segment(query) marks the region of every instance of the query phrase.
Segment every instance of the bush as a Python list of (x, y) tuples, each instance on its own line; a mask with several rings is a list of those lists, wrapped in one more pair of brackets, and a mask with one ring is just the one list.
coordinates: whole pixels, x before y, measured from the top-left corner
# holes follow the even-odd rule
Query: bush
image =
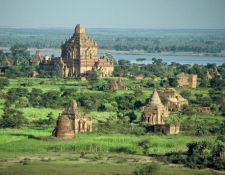
[(87, 71), (86, 76), (86, 78), (90, 85), (91, 84), (92, 85), (98, 81), (98, 76), (96, 71)]
[(116, 105), (118, 104), (112, 103), (114, 104), (108, 103), (103, 103), (105, 104), (101, 104), (101, 106), (99, 108), (100, 111), (105, 111), (109, 112), (116, 111), (117, 110), (117, 106)]
[(37, 107), (42, 106), (42, 93), (43, 93), (41, 89), (33, 88), (29, 94), (29, 100), (30, 104), (34, 107)]
[(9, 80), (6, 78), (0, 78), (0, 90), (1, 90), (8, 86), (9, 84)]
[(148, 150), (150, 146), (148, 145), (150, 144), (149, 140), (146, 139), (141, 141), (138, 143), (138, 146), (142, 147), (143, 151), (144, 156), (145, 155), (148, 155)]
[(17, 110), (11, 108), (5, 107), (4, 110), (4, 114), (3, 112), (2, 119), (0, 121), (0, 126), (3, 128), (19, 128), (28, 121), (26, 119), (23, 115), (23, 113)]
[(168, 78), (168, 80), (169, 86), (173, 87), (177, 87), (178, 85), (178, 81), (176, 77), (174, 78)]
[(158, 172), (159, 168), (159, 165), (155, 163), (153, 163), (149, 165), (146, 165), (140, 168), (134, 172), (134, 175), (154, 175)]
[(189, 105), (188, 106), (184, 106), (182, 110), (182, 114), (187, 115), (193, 115), (194, 114), (193, 107)]
[(54, 90), (50, 91), (49, 91), (43, 94), (42, 97), (41, 103), (44, 107), (55, 108), (59, 107), (61, 106), (61, 102), (60, 93), (57, 91), (52, 91)]
[(27, 97), (20, 97), (15, 103), (15, 107), (18, 108), (23, 108), (31, 106), (30, 105), (29, 101)]
[(23, 88), (13, 88), (9, 89), (5, 97), (6, 103), (6, 104), (11, 105), (21, 97), (28, 97), (29, 95), (29, 91), (27, 89)]
[(114, 120), (113, 122), (113, 119), (107, 119), (107, 120), (103, 122), (104, 121), (99, 121), (97, 125), (98, 129), (98, 132), (102, 134), (103, 133), (116, 133), (127, 134), (144, 135), (146, 132), (145, 128), (136, 124), (131, 124), (126, 121), (122, 120)]
[(110, 84), (108, 80), (99, 80), (99, 81), (93, 84), (92, 89), (94, 90), (103, 91), (111, 89), (110, 88)]
[(134, 149), (133, 151), (130, 147), (120, 146), (119, 147), (111, 148), (110, 151), (113, 152), (122, 153), (120, 152), (131, 154), (135, 154), (136, 153)]
[(33, 124), (39, 126), (43, 127), (44, 126), (54, 126), (55, 124), (55, 119), (53, 117), (53, 113), (52, 112), (48, 113), (48, 114), (45, 119), (40, 119), (33, 121)]
[(185, 98), (190, 100), (191, 93), (192, 92), (188, 90), (185, 90), (181, 91), (180, 95)]
[(124, 94), (126, 95), (116, 97), (116, 101), (118, 105), (118, 108), (121, 110), (129, 110), (134, 109), (135, 99), (134, 95), (132, 94)]

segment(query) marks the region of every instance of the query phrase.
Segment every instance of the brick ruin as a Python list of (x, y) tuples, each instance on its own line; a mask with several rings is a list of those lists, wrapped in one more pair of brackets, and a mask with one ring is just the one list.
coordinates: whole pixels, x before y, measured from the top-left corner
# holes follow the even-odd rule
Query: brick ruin
[(184, 98), (173, 88), (161, 88), (159, 91), (160, 95), (164, 96), (167, 100), (167, 102), (166, 106), (168, 110), (172, 112), (175, 111), (181, 111), (182, 107), (186, 105), (188, 105), (188, 100)]
[(196, 88), (197, 86), (197, 75), (193, 74), (186, 74), (182, 72), (183, 73), (181, 73), (176, 76), (178, 80), (178, 87), (183, 87)]
[(59, 116), (56, 124), (57, 124), (52, 134), (54, 136), (61, 139), (70, 139), (74, 137), (76, 133), (89, 132), (93, 131), (92, 130), (92, 120), (91, 118), (87, 116), (78, 109), (77, 104), (75, 100), (72, 100), (69, 105)]
[(145, 122), (149, 124), (150, 127), (153, 132), (161, 132), (167, 134), (178, 134), (179, 132), (179, 125), (166, 123), (165, 120), (168, 117), (169, 113), (168, 109), (163, 105), (158, 94), (157, 90), (154, 90), (152, 95), (147, 103), (144, 108), (143, 111), (142, 117)]
[(208, 71), (205, 72), (203, 79), (206, 80), (211, 80), (215, 78), (223, 79), (222, 78), (222, 77), (220, 73), (218, 71), (216, 67), (214, 67), (211, 73)]
[(43, 59), (44, 56), (43, 55), (41, 51), (37, 50), (35, 54), (32, 58), (31, 61), (32, 65), (39, 65)]
[(113, 90), (127, 90), (127, 86), (123, 85), (121, 81), (121, 79), (113, 79), (111, 83), (111, 85), (110, 89)]
[(78, 24), (75, 28), (74, 34), (67, 40), (62, 44), (61, 49), (61, 57), (54, 57), (47, 60), (44, 60), (40, 65), (40, 67), (46, 70), (50, 70), (56, 68), (60, 69), (63, 75), (63, 77), (80, 77), (78, 78), (84, 77), (87, 71), (89, 71), (93, 70), (97, 72), (100, 77), (106, 77), (111, 76), (114, 69), (113, 61), (108, 58), (102, 57), (98, 57), (97, 54), (98, 51), (97, 44), (93, 39), (89, 38), (85, 32), (85, 28), (80, 24)]
[(31, 71), (29, 75), (29, 77), (33, 77), (32, 78), (40, 76), (38, 75), (40, 74), (36, 71)]
[(206, 71), (204, 75), (204, 80), (209, 80), (213, 79), (212, 75), (208, 72), (210, 71)]

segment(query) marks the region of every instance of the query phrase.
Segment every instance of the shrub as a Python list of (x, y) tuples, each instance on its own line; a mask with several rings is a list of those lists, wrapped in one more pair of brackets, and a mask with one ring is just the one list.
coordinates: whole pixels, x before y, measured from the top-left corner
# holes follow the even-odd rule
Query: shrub
[(136, 152), (137, 151), (133, 150), (129, 147), (121, 146), (117, 146), (119, 147), (111, 148), (110, 150), (111, 152), (115, 152), (119, 153), (123, 152), (124, 153), (135, 154)]
[(192, 92), (188, 90), (184, 90), (182, 91), (181, 91), (180, 95), (185, 98), (188, 99), (190, 99), (191, 93)]
[(146, 140), (143, 140), (139, 142), (138, 141), (138, 146), (142, 147), (143, 151), (143, 154), (146, 155), (148, 154), (148, 150), (150, 146), (148, 145), (150, 144), (149, 140), (145, 139)]
[(60, 93), (57, 91), (52, 91), (54, 90), (50, 91), (49, 91), (43, 94), (42, 97), (41, 104), (45, 107), (56, 108), (61, 106), (61, 102)]
[(153, 164), (143, 166), (134, 172), (134, 175), (155, 175), (158, 171), (159, 169), (159, 165), (155, 163), (151, 163)]
[(5, 107), (4, 110), (4, 114), (3, 112), (2, 119), (0, 121), (0, 126), (4, 128), (19, 128), (28, 121), (26, 119), (23, 115), (23, 113), (17, 110), (11, 108)]
[(86, 78), (90, 85), (91, 83), (91, 85), (97, 82), (98, 80), (98, 76), (96, 71), (87, 71), (86, 76)]
[(0, 78), (0, 90), (1, 90), (8, 86), (9, 84), (9, 80), (6, 78)]
[(178, 85), (178, 81), (176, 77), (174, 78), (168, 78), (168, 80), (169, 86), (173, 87), (177, 87)]
[(29, 101), (27, 97), (20, 97), (15, 103), (15, 107), (18, 108), (23, 108), (31, 106), (30, 105)]

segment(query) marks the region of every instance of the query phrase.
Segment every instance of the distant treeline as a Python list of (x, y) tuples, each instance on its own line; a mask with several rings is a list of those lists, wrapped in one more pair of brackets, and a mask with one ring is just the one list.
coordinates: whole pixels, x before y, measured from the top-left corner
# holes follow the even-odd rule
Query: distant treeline
[[(207, 53), (219, 53), (225, 49), (225, 30), (161, 30), (139, 29), (87, 29), (87, 34), (96, 40), (100, 49), (118, 50), (127, 51), (136, 50), (140, 50), (145, 51), (150, 53), (163, 52), (184, 52)], [(10, 47), (16, 44), (24, 44), (28, 47), (41, 48), (59, 48), (64, 41), (72, 35), (73, 31), (72, 29), (27, 29), (5, 28), (0, 28), (0, 47)]]

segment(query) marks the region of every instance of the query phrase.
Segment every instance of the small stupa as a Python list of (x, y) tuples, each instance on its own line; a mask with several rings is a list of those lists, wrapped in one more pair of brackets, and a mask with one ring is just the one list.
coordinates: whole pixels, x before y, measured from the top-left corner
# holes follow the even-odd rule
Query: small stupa
[(54, 136), (61, 139), (70, 139), (74, 137), (76, 133), (87, 132), (91, 132), (92, 130), (92, 119), (80, 111), (77, 106), (77, 102), (75, 100), (71, 100), (68, 106), (59, 116), (56, 124), (57, 124), (52, 134)]
[(151, 97), (148, 102), (144, 108), (143, 115), (144, 120), (148, 122), (149, 124), (153, 125), (160, 124), (164, 124), (164, 118), (168, 116), (168, 114), (169, 114), (167, 109), (162, 103), (158, 94), (157, 90), (155, 89)]
[(142, 114), (143, 120), (143, 121), (149, 124), (150, 128), (153, 132), (160, 132), (166, 134), (178, 134), (179, 132), (179, 124), (171, 123), (166, 123), (165, 119), (168, 117), (169, 113), (167, 108), (163, 105), (161, 101), (158, 93), (156, 89), (153, 92), (153, 93), (143, 110), (143, 116)]

